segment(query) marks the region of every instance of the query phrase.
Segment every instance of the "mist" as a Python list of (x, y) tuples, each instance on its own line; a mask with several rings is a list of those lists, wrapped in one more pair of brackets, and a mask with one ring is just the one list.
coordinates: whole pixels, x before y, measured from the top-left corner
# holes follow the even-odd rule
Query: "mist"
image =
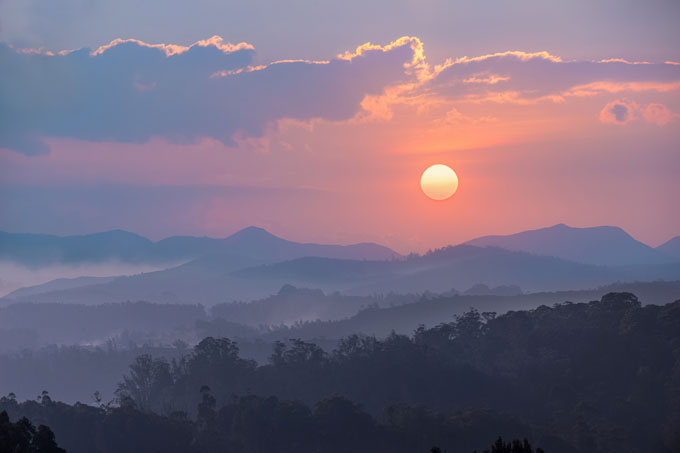
[(367, 2), (197, 1), (0, 0), (0, 453), (680, 453), (680, 143), (680, 1), (546, 1)]
[[(113, 277), (134, 275), (166, 269), (179, 265), (182, 262), (177, 262), (158, 264), (134, 264), (114, 260), (100, 263), (50, 264), (44, 266), (30, 267), (23, 264), (5, 260), (0, 260), (0, 297), (4, 297), (14, 291), (21, 288), (39, 285), (58, 279), (74, 279), (80, 277)], [(67, 281), (59, 289), (71, 287)]]

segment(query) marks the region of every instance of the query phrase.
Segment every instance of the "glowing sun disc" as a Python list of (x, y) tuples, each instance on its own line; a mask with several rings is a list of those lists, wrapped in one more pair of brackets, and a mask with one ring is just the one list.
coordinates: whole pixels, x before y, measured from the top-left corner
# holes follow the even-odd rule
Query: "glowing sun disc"
[(426, 196), (434, 200), (445, 200), (451, 197), (456, 191), (458, 187), (458, 178), (455, 172), (448, 166), (441, 164), (435, 164), (426, 169), (421, 176), (421, 187)]

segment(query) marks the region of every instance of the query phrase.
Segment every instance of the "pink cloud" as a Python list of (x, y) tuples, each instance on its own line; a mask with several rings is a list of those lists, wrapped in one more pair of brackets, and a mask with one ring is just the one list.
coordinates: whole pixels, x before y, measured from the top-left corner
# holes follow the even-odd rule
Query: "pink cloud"
[(655, 124), (659, 126), (663, 126), (671, 122), (678, 115), (671, 111), (666, 105), (658, 103), (650, 103), (643, 107), (635, 102), (624, 100), (616, 100), (606, 104), (600, 113), (599, 118), (602, 123), (624, 125), (640, 117), (649, 123)]
[(621, 125), (626, 124), (635, 118), (635, 113), (639, 107), (636, 103), (622, 100), (617, 100), (609, 103), (601, 110), (599, 117), (601, 122), (609, 124), (616, 124)]
[(605, 93), (634, 92), (668, 92), (680, 90), (680, 81), (666, 82), (622, 82), (599, 81), (581, 85), (575, 86), (563, 94), (567, 96), (593, 96)]
[(678, 115), (674, 113), (666, 106), (663, 104), (653, 103), (647, 105), (642, 111), (643, 116), (646, 121), (657, 125), (662, 126), (667, 124), (673, 120)]

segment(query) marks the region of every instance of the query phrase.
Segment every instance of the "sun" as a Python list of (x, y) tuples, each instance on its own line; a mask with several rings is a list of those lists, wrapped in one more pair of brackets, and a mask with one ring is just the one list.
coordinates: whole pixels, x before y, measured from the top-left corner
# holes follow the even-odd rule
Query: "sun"
[(421, 177), (421, 187), (426, 196), (434, 200), (445, 200), (451, 197), (457, 190), (459, 181), (457, 176), (453, 169), (444, 164), (436, 164), (427, 168), (423, 173)]

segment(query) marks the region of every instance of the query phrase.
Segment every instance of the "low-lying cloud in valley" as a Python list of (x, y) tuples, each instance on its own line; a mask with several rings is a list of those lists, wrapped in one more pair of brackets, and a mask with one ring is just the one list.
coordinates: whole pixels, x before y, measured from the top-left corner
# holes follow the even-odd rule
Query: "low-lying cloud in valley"
[(63, 264), (54, 264), (37, 268), (29, 267), (11, 261), (1, 260), (0, 265), (0, 297), (6, 296), (12, 292), (23, 287), (39, 285), (57, 279), (72, 279), (85, 276), (90, 277), (107, 277), (139, 274), (168, 268), (179, 263), (169, 263), (165, 265), (133, 264), (113, 261), (97, 263), (84, 263), (75, 265)]

